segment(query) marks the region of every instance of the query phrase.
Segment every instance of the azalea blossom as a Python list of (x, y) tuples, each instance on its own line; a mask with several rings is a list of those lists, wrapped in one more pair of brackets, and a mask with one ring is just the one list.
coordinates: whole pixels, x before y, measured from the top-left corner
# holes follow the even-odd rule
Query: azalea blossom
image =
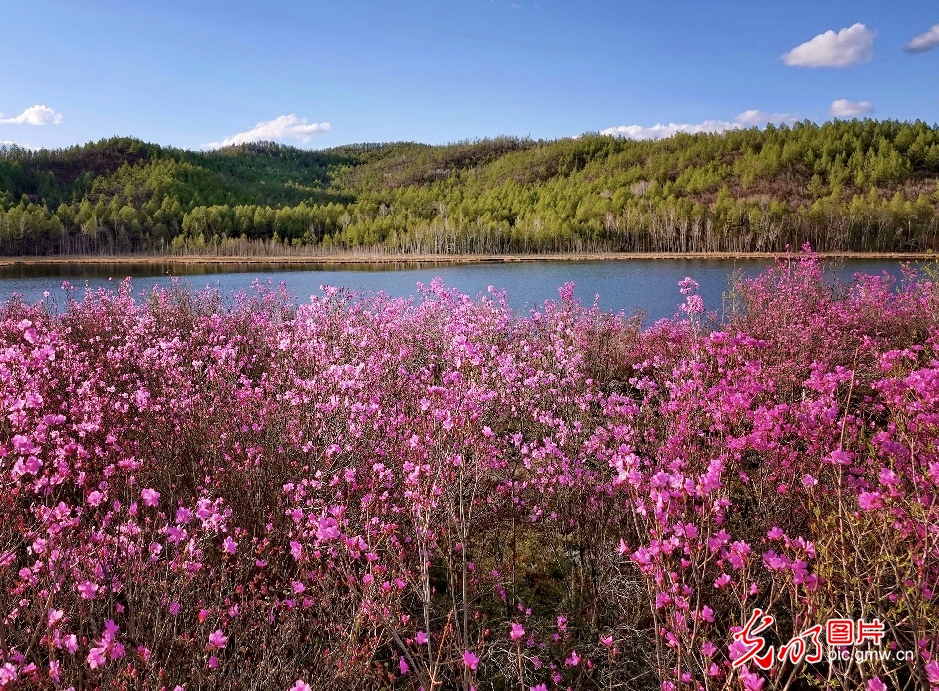
[(470, 669), (475, 671), (479, 662), (479, 658), (475, 654), (470, 651), (464, 651), (463, 656), (463, 661), (464, 665)]
[(207, 649), (211, 650), (222, 649), (226, 647), (228, 641), (228, 637), (226, 637), (220, 628), (209, 634)]
[(158, 505), (160, 494), (159, 492), (151, 488), (146, 488), (141, 491), (141, 497), (145, 506), (153, 507)]

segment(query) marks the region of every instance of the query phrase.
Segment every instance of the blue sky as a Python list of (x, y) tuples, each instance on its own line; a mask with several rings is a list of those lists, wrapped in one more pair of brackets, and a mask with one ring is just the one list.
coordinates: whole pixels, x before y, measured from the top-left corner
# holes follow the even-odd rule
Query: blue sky
[(694, 131), (808, 119), (820, 122), (837, 115), (939, 122), (939, 3), (924, 0), (885, 2), (801, 1), (771, 4), (733, 0), (690, 2), (518, 0), (348, 0), (326, 3), (292, 0), (248, 1), (9, 0), (3, 4), (4, 32), (0, 47), (0, 141), (34, 147), (57, 148), (120, 134), (166, 145), (196, 149), (264, 137), (316, 149), (348, 143), (410, 140), (437, 143), (504, 134), (550, 139), (597, 131), (637, 138), (665, 136), (679, 129)]

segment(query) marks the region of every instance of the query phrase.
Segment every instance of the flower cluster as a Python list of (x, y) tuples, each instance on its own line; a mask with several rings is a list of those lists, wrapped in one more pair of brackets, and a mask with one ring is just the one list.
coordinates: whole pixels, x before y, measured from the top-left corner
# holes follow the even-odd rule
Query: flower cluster
[[(266, 286), (233, 298), (172, 287), (135, 300), (129, 281), (115, 291), (91, 291), (62, 308), (11, 300), (0, 315), (0, 689), (315, 688), (558, 688), (780, 689), (802, 680), (878, 689), (939, 683), (939, 528), (939, 286), (911, 271), (900, 285), (885, 277), (858, 276), (851, 286), (831, 286), (814, 254), (806, 252), (734, 287), (734, 310), (721, 322), (707, 315), (690, 278), (680, 284), (686, 300), (675, 317), (642, 330), (640, 322), (579, 305), (566, 285), (559, 299), (519, 317), (497, 292), (474, 300), (433, 281), (417, 302), (327, 288), (304, 304)], [(916, 652), (912, 659), (858, 665), (826, 660), (812, 667), (780, 663), (767, 672), (733, 662), (740, 654), (732, 639), (756, 608), (773, 612), (782, 641), (829, 617), (880, 619), (890, 624), (887, 646)]]

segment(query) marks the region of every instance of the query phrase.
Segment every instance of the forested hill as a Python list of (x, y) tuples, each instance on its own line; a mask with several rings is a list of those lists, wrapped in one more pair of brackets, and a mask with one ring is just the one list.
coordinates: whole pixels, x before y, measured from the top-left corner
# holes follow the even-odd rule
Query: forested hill
[(254, 143), (205, 153), (175, 149), (118, 137), (62, 150), (0, 149), (0, 255), (106, 254), (140, 252), (247, 254), (360, 249), (409, 253), (481, 253), (593, 251), (775, 251), (809, 242), (818, 250), (917, 251), (939, 248), (939, 125), (866, 120), (733, 131), (718, 135), (679, 135), (665, 140), (639, 142), (598, 135), (552, 141), (500, 138), (438, 146), (411, 143), (365, 144), (311, 151), (270, 143)]

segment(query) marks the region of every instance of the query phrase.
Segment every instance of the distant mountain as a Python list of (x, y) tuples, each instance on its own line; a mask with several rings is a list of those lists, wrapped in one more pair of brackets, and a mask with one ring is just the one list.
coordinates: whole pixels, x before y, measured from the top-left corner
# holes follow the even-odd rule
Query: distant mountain
[(312, 152), (265, 141), (206, 152), (175, 149), (117, 137), (59, 151), (0, 148), (0, 255), (105, 254), (134, 252), (256, 254), (368, 248), (397, 253), (470, 253), (610, 251), (774, 251), (811, 242), (817, 250), (904, 251), (939, 248), (939, 126), (918, 122), (854, 120), (691, 135), (639, 142), (598, 135), (550, 141), (504, 137), (436, 146), (415, 143), (359, 144)]

